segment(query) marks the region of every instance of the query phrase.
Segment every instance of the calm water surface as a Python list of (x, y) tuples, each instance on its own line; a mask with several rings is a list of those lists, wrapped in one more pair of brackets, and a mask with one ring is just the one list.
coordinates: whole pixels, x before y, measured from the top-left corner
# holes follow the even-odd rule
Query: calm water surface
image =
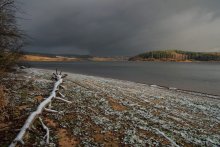
[(34, 62), (28, 63), (31, 67), (40, 68), (51, 69), (55, 69), (57, 68), (67, 72), (77, 73), (112, 78), (131, 81), (149, 84), (154, 84), (169, 87), (175, 87), (181, 89), (195, 91), (212, 94), (220, 95), (220, 63), (192, 63), (158, 62), (90, 62), (84, 61), (86, 62)]

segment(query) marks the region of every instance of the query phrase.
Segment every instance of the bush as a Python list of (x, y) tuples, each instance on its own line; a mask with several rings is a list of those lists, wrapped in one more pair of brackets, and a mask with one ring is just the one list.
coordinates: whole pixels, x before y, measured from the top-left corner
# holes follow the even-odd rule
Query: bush
[(5, 70), (9, 68), (14, 65), (17, 61), (19, 57), (20, 53), (20, 50), (23, 44), (22, 37), (22, 35), (18, 28), (16, 24), (15, 12), (16, 12), (15, 2), (12, 0), (0, 0), (0, 70)]

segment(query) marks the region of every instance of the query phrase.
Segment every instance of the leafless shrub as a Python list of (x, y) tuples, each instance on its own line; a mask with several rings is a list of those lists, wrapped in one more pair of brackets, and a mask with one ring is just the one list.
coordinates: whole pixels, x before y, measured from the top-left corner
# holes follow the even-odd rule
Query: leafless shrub
[(11, 66), (15, 64), (19, 57), (20, 53), (19, 53), (21, 48), (23, 44), (22, 38), (22, 34), (20, 30), (18, 28), (16, 24), (16, 19), (15, 15), (16, 9), (14, 0), (0, 0), (0, 69), (2, 70), (10, 68)]

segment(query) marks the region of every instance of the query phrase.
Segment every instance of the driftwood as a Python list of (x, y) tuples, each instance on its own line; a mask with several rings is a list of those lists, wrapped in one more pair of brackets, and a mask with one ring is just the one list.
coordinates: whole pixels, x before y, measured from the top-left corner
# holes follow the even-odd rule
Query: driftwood
[[(40, 116), (44, 110), (48, 112), (56, 113), (60, 113), (58, 111), (50, 109), (51, 107), (51, 103), (53, 99), (61, 100), (62, 101), (67, 103), (71, 103), (70, 101), (63, 99), (65, 97), (62, 93), (58, 92), (58, 91), (60, 87), (63, 88), (63, 86), (61, 86), (62, 82), (63, 82), (63, 78), (67, 76), (67, 74), (62, 75), (62, 72), (59, 73), (59, 75), (56, 69), (56, 73), (53, 73), (53, 77), (51, 77), (57, 81), (55, 83), (53, 89), (49, 97), (45, 98), (40, 104), (37, 108), (37, 110), (31, 113), (27, 119), (25, 123), (16, 137), (10, 145), (9, 147), (14, 147), (19, 143), (24, 144), (24, 143), (23, 139), (26, 133), (33, 125), (32, 125), (37, 118), (39, 118), (40, 123), (41, 123), (43, 128), (46, 132), (46, 135), (43, 137), (46, 138), (46, 143), (49, 144), (49, 129), (43, 122)], [(59, 96), (61, 97), (57, 97), (57, 93)]]

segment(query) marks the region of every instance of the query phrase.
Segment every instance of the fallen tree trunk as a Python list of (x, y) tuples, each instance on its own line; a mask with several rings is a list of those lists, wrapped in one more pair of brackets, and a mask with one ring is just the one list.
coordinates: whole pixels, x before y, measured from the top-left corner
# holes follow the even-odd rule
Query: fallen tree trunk
[[(38, 117), (43, 127), (47, 132), (47, 143), (49, 143), (49, 130), (45, 125), (42, 120), (39, 116), (45, 110), (52, 110), (45, 107), (50, 106), (52, 100), (56, 98), (56, 99), (61, 100), (65, 102), (70, 103), (72, 102), (65, 100), (61, 98), (57, 98), (57, 96), (56, 96), (59, 89), (59, 87), (63, 81), (63, 78), (67, 76), (66, 74), (62, 75), (61, 73), (61, 71), (59, 75), (56, 69), (56, 73), (57, 74), (53, 73), (54, 75), (53, 79), (57, 80), (56, 81), (54, 85), (53, 89), (50, 95), (50, 96), (40, 103), (40, 104), (37, 108), (37, 110), (31, 113), (27, 119), (25, 123), (16, 137), (10, 145), (9, 147), (14, 147), (18, 144), (17, 143), (25, 144), (24, 143), (23, 139), (26, 133), (31, 127), (34, 121), (35, 121)], [(59, 94), (63, 95), (59, 92)], [(55, 111), (54, 109), (53, 111)]]

